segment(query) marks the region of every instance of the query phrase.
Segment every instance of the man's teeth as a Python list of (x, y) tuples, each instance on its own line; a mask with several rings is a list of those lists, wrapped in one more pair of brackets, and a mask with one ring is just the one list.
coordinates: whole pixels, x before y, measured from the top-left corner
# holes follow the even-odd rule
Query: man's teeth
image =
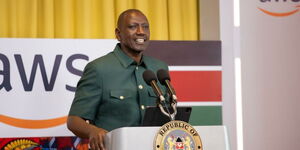
[(136, 39), (136, 42), (142, 43), (146, 40), (143, 39)]

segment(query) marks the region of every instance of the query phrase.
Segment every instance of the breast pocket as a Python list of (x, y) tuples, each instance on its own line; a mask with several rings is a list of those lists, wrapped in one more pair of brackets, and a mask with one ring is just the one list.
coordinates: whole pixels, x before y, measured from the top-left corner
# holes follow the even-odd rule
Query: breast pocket
[(129, 116), (136, 116), (140, 113), (139, 112), (137, 108), (139, 108), (136, 98), (136, 92), (135, 92), (131, 90), (126, 90), (122, 89), (120, 90), (110, 90), (109, 95), (110, 93), (109, 99), (107, 103), (105, 103), (105, 108), (106, 112), (112, 113), (112, 114), (120, 116), (124, 116), (123, 119)]
[(130, 90), (126, 90), (122, 89), (124, 90), (111, 90), (110, 93), (110, 99), (114, 100), (115, 101), (123, 101), (131, 99), (134, 97), (134, 92)]
[(149, 88), (148, 91), (149, 96), (152, 97), (157, 97), (157, 96), (153, 90), (154, 89)]
[[(156, 94), (153, 90), (154, 89), (150, 88), (148, 90), (148, 94), (151, 99), (153, 100), (157, 100), (158, 98)], [(167, 100), (168, 102), (169, 96), (168, 95), (165, 87), (160, 87), (162, 91), (163, 95), (166, 101)]]

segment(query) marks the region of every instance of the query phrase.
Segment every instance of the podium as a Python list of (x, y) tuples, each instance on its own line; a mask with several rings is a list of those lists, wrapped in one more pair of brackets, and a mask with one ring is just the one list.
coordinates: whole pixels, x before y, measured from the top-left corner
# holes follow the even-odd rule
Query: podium
[[(105, 138), (105, 143), (107, 150), (154, 150), (154, 143), (155, 137), (160, 128), (161, 127), (124, 127), (122, 128), (116, 129), (108, 133)], [(203, 150), (229, 150), (228, 138), (227, 131), (225, 126), (194, 126), (200, 136), (203, 146)]]

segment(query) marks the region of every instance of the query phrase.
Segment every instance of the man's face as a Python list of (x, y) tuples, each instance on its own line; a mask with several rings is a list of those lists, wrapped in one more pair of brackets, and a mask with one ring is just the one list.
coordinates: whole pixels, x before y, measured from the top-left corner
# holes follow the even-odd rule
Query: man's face
[(139, 53), (145, 50), (147, 47), (149, 43), (150, 32), (149, 28), (149, 24), (146, 17), (142, 14), (138, 12), (131, 12), (124, 16), (124, 17), (118, 29), (116, 29), (116, 35), (122, 46), (123, 50), (127, 51), (128, 52)]

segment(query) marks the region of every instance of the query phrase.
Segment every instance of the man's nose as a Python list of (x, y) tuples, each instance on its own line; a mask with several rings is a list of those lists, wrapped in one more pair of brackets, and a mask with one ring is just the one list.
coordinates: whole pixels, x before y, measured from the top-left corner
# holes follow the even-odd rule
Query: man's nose
[(137, 34), (145, 34), (143, 27), (144, 26), (138, 26), (137, 30)]

